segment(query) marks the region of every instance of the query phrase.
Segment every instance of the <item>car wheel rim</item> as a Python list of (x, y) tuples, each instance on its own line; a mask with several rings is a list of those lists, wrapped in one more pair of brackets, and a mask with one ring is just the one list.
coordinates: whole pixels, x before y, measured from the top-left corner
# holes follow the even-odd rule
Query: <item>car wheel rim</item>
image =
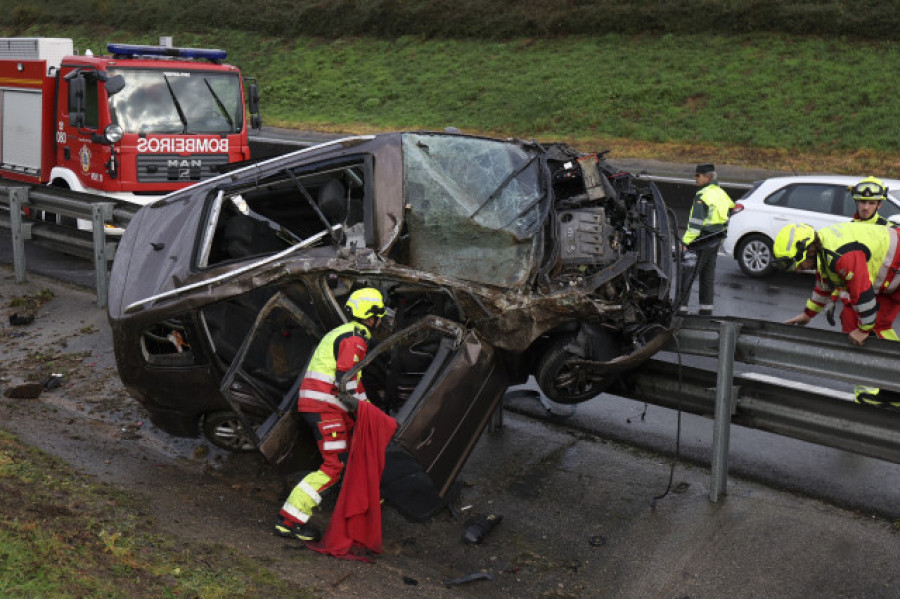
[(578, 367), (573, 368), (563, 366), (552, 379), (554, 388), (560, 397), (568, 396), (582, 400), (596, 394), (595, 390), (596, 384), (593, 380), (589, 379), (584, 371)]
[(245, 433), (241, 424), (237, 420), (223, 422), (215, 427), (215, 437), (222, 445), (238, 449), (246, 449), (252, 446), (252, 442)]
[(768, 247), (764, 242), (758, 241), (754, 241), (747, 244), (743, 252), (742, 258), (747, 268), (753, 272), (762, 272), (768, 267), (771, 261), (771, 253)]

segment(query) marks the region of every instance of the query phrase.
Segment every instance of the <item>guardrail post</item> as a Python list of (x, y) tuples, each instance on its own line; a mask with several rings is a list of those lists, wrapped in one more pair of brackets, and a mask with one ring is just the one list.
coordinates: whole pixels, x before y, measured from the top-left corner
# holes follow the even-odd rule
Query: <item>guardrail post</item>
[(115, 203), (99, 202), (91, 205), (91, 211), (94, 253), (94, 260), (96, 280), (97, 300), (98, 307), (105, 308), (107, 304), (108, 292), (107, 249), (105, 229), (105, 222), (111, 221)]
[(713, 437), (713, 453), (711, 463), (711, 480), (709, 498), (711, 502), (717, 502), (720, 496), (727, 493), (727, 464), (730, 436), (730, 427), (734, 406), (733, 372), (734, 368), (734, 357), (738, 333), (741, 325), (735, 322), (721, 321), (719, 329), (719, 343)]
[(22, 213), (22, 205), (28, 203), (28, 188), (9, 188), (10, 221), (11, 235), (13, 250), (13, 259), (16, 282), (21, 283), (25, 282), (26, 278), (25, 253), (24, 243), (26, 236), (26, 232), (23, 226)]

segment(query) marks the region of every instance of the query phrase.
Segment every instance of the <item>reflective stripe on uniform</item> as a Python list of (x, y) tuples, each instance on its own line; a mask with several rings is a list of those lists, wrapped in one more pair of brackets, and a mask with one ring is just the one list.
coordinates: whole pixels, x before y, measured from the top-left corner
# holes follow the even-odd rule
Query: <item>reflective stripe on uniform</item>
[(307, 371), (304, 376), (304, 379), (311, 379), (330, 384), (335, 384), (336, 382), (335, 377), (324, 373), (311, 371)]
[(298, 396), (301, 399), (310, 399), (332, 403), (337, 400), (332, 394), (320, 391), (309, 389), (300, 389)]
[(308, 483), (306, 479), (303, 479), (297, 486), (303, 491), (318, 505), (320, 504), (322, 499), (320, 494)]
[(282, 512), (290, 516), (294, 519), (298, 521), (302, 524), (306, 523), (309, 519), (310, 515), (303, 512), (289, 503), (285, 502), (281, 509)]
[(281, 508), (281, 514), (286, 517), (302, 524), (308, 521), (313, 511), (323, 501), (319, 490), (333, 484), (332, 478), (319, 469), (306, 475), (293, 489)]
[(858, 304), (854, 306), (857, 311), (860, 315), (868, 314), (870, 313), (874, 314), (877, 308), (877, 303), (874, 298), (867, 301)]
[(814, 289), (810, 299), (814, 302), (821, 304), (825, 303), (831, 299), (831, 295), (827, 294), (821, 293)]
[[(874, 281), (873, 286), (877, 292), (881, 290), (889, 275), (894, 261), (897, 255), (898, 237), (898, 233), (892, 229), (890, 237), (889, 246), (886, 255)], [(883, 291), (886, 295), (894, 292), (900, 285), (900, 278), (895, 275), (893, 279)]]
[(322, 449), (325, 451), (335, 451), (345, 449), (347, 448), (347, 444), (346, 440), (342, 440), (338, 441), (322, 441)]
[[(853, 306), (853, 309), (857, 314), (859, 321), (859, 328), (862, 330), (869, 330), (874, 327), (877, 317), (878, 305), (876, 301), (874, 292), (869, 288), (865, 293), (861, 294), (859, 303)], [(863, 299), (865, 297), (870, 299)]]
[(335, 397), (330, 394), (306, 389), (301, 389), (299, 396), (299, 400), (307, 399), (324, 402), (328, 403), (337, 407), (346, 412), (347, 408)]

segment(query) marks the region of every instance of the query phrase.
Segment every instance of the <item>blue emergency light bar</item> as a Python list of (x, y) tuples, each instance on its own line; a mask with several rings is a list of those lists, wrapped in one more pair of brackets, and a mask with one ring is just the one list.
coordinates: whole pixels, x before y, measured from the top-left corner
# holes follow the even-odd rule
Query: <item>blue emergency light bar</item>
[(155, 56), (185, 58), (200, 59), (207, 59), (213, 61), (218, 61), (226, 59), (226, 51), (219, 49), (189, 48), (180, 48), (160, 46), (108, 43), (107, 50), (111, 53), (120, 57)]

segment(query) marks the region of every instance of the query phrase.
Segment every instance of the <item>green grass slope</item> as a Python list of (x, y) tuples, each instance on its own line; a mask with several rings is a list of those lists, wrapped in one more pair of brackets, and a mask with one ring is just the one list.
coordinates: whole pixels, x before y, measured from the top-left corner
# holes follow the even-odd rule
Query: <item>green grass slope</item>
[(900, 65), (896, 41), (822, 36), (793, 36), (783, 33), (732, 34), (709, 33), (619, 34), (501, 39), (445, 38), (404, 35), (399, 37), (289, 37), (228, 28), (210, 32), (156, 28), (146, 33), (79, 24), (52, 23), (0, 28), (1, 35), (73, 37), (79, 50), (104, 51), (106, 42), (156, 43), (160, 35), (172, 35), (176, 45), (225, 48), (229, 61), (260, 81), (265, 125), (351, 132), (454, 126), (468, 132), (565, 140), (588, 150), (612, 148), (614, 156), (652, 158), (690, 162), (707, 160), (774, 169), (860, 173), (900, 177), (899, 99), (894, 81)]

